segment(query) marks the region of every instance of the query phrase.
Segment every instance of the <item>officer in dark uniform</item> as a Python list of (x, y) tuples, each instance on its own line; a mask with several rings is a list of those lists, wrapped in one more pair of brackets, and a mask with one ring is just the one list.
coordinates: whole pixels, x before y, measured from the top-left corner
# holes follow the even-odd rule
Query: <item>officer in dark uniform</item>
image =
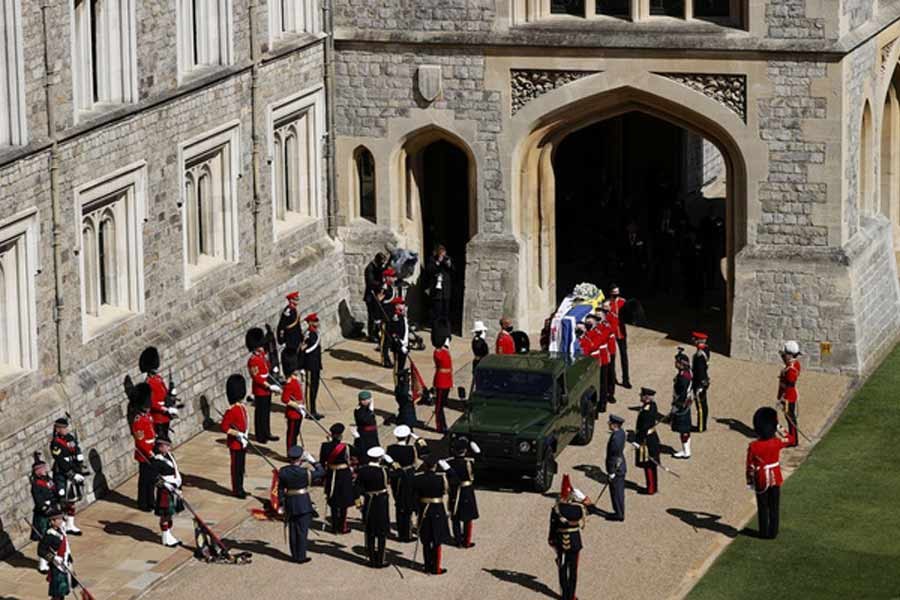
[(365, 288), (364, 299), (367, 310), (367, 333), (369, 341), (377, 343), (382, 319), (381, 311), (378, 306), (377, 296), (380, 292), (383, 284), (383, 274), (386, 262), (386, 258), (384, 254), (380, 252), (375, 255), (374, 260), (367, 265), (364, 271)]
[(689, 357), (683, 352), (683, 348), (679, 348), (675, 358), (675, 365), (677, 373), (673, 381), (673, 397), (670, 417), (672, 430), (680, 434), (680, 440), (682, 444), (682, 450), (677, 452), (672, 456), (682, 459), (689, 459), (691, 455), (691, 427), (692, 423), (691, 410), (692, 399), (690, 392), (692, 385), (692, 376)]
[(474, 372), (480, 360), (489, 354), (489, 347), (486, 338), (487, 328), (482, 321), (476, 321), (472, 330), (473, 336), (471, 344), (473, 355), (472, 368), (474, 377)]
[[(57, 495), (54, 483), (50, 476), (47, 463), (41, 459), (39, 452), (35, 452), (31, 480), (31, 493), (34, 505), (33, 510), (31, 540), (40, 541), (45, 534), (49, 526), (49, 516), (51, 512), (57, 510)], [(49, 570), (49, 565), (45, 557), (39, 556), (39, 572), (46, 574)]]
[(641, 409), (638, 414), (635, 432), (635, 465), (644, 470), (646, 483), (646, 495), (652, 495), (658, 493), (658, 465), (661, 456), (660, 449), (660, 439), (655, 429), (658, 419), (658, 410), (654, 399), (657, 391), (642, 386), (640, 393)]
[(394, 462), (394, 468), (391, 472), (391, 484), (395, 506), (396, 520), (399, 541), (404, 542), (413, 541), (411, 524), (412, 514), (417, 508), (413, 487), (415, 471), (420, 454), (424, 455), (428, 453), (427, 445), (424, 440), (412, 432), (410, 427), (406, 425), (399, 425), (394, 429), (393, 434), (397, 438), (397, 442), (387, 447), (387, 453)]
[(367, 450), (368, 463), (358, 469), (356, 480), (356, 502), (362, 513), (364, 524), (366, 550), (370, 566), (376, 568), (388, 566), (385, 562), (386, 538), (390, 529), (389, 500), (389, 474), (382, 461), (391, 466), (393, 461), (383, 448), (376, 446)]
[(332, 533), (337, 534), (347, 534), (350, 530), (347, 521), (347, 508), (354, 504), (353, 485), (352, 474), (350, 468), (350, 456), (357, 454), (350, 446), (342, 441), (342, 436), (345, 430), (345, 426), (339, 422), (330, 427), (331, 440), (323, 443), (320, 449), (320, 463), (326, 470), (324, 482), (324, 487), (332, 524)]
[[(307, 556), (307, 537), (313, 519), (316, 514), (316, 510), (309, 495), (309, 490), (313, 480), (321, 478), (325, 473), (321, 464), (316, 462), (312, 456), (301, 447), (294, 445), (287, 451), (290, 464), (281, 468), (278, 474), (279, 511), (284, 515), (285, 526), (288, 530), (291, 556), (293, 561), (301, 564), (311, 561)], [(301, 464), (306, 463), (312, 466), (312, 471)]]
[[(418, 533), (423, 547), (424, 567), (426, 573), (440, 575), (447, 572), (441, 567), (442, 557), (442, 545), (452, 542), (444, 500), (448, 490), (447, 474), (451, 467), (446, 461), (437, 459), (433, 454), (428, 454), (423, 463), (423, 471), (416, 476), (413, 482), (413, 487), (418, 505), (419, 522)], [(438, 465), (442, 472), (435, 472)]]
[(480, 449), (474, 441), (470, 442), (465, 437), (458, 437), (453, 442), (453, 457), (449, 461), (453, 476), (450, 480), (449, 500), (448, 504), (454, 537), (457, 547), (462, 548), (470, 548), (475, 545), (472, 541), (474, 520), (479, 518), (474, 485), (474, 457), (468, 456), (470, 449), (473, 454), (480, 454)]
[(306, 373), (306, 398), (307, 410), (318, 420), (324, 417), (317, 410), (316, 403), (320, 382), (322, 368), (320, 331), (319, 330), (319, 319), (317, 313), (310, 313), (305, 319), (307, 330), (305, 341), (301, 346), (302, 366)]
[(75, 506), (83, 497), (85, 467), (83, 463), (83, 456), (76, 437), (69, 431), (69, 422), (67, 418), (59, 418), (54, 422), (53, 436), (50, 443), (50, 450), (53, 457), (52, 474), (60, 504), (66, 515), (66, 532), (79, 537), (82, 533), (75, 523)]
[(354, 435), (353, 445), (358, 456), (365, 456), (369, 449), (382, 445), (378, 440), (378, 424), (375, 418), (375, 407), (373, 404), (372, 393), (368, 390), (363, 390), (356, 397), (359, 405), (353, 412), (353, 420), (356, 425), (356, 431)]
[(395, 399), (398, 409), (396, 423), (413, 427), (417, 421), (414, 404), (412, 400), (410, 384), (411, 373), (409, 369), (397, 373), (394, 391)]
[(569, 476), (565, 473), (559, 498), (551, 512), (548, 539), (549, 545), (555, 549), (562, 600), (577, 600), (576, 593), (579, 552), (583, 549), (581, 532), (585, 524), (589, 499), (580, 491), (572, 487)]
[(383, 319), (379, 344), (379, 349), (382, 355), (382, 366), (392, 368), (393, 364), (390, 358), (391, 347), (389, 322), (393, 320), (395, 300), (402, 302), (402, 296), (399, 289), (394, 286), (394, 282), (397, 274), (393, 268), (387, 266), (382, 273), (382, 287), (376, 295), (376, 299), (380, 305), (379, 312)]
[(450, 306), (452, 299), (452, 290), (454, 267), (451, 259), (443, 245), (437, 245), (433, 254), (425, 264), (426, 293), (431, 299), (431, 317), (432, 327), (438, 320), (449, 319)]
[(708, 370), (710, 358), (710, 351), (707, 344), (708, 340), (707, 334), (700, 332), (692, 332), (692, 340), (696, 348), (692, 361), (692, 389), (696, 403), (698, 420), (697, 427), (698, 433), (707, 431), (708, 413), (708, 401), (707, 396), (710, 380)]
[(281, 356), (281, 366), (287, 365), (289, 360), (298, 370), (303, 368), (302, 363), (298, 362), (300, 348), (304, 340), (298, 308), (299, 291), (292, 291), (286, 295), (287, 304), (280, 316), (276, 331), (277, 341), (284, 346)]
[(608, 517), (610, 521), (624, 521), (625, 511), (625, 478), (627, 471), (627, 463), (624, 456), (624, 450), (626, 442), (626, 435), (623, 429), (624, 419), (614, 414), (610, 414), (608, 424), (611, 434), (607, 444), (605, 464), (609, 483), (613, 514)]
[(390, 319), (387, 323), (387, 340), (390, 351), (393, 356), (393, 367), (395, 378), (402, 372), (407, 370), (407, 361), (409, 353), (409, 335), (410, 331), (406, 305), (400, 296), (395, 296), (390, 307)]

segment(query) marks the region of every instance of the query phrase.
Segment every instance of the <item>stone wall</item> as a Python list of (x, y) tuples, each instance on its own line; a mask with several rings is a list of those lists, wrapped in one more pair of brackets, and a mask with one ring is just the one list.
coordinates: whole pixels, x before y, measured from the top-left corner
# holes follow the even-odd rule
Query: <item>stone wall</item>
[(828, 185), (810, 178), (810, 165), (821, 165), (838, 157), (826, 157), (824, 141), (815, 138), (809, 132), (817, 121), (825, 119), (828, 99), (813, 93), (813, 83), (828, 77), (826, 64), (811, 62), (775, 61), (768, 63), (767, 72), (773, 91), (773, 96), (760, 98), (757, 106), (761, 139), (769, 145), (769, 171), (767, 179), (759, 185), (759, 199), (761, 206), (761, 217), (756, 229), (757, 242), (761, 244), (808, 246), (824, 246), (828, 244), (828, 229), (825, 224), (813, 222), (814, 205), (828, 202)]
[(811, 39), (824, 39), (826, 35), (826, 28), (825, 19), (818, 16), (814, 17), (808, 13), (808, 0), (776, 0), (767, 2), (765, 8), (765, 14), (768, 36), (769, 38), (806, 40)]
[[(844, 221), (849, 237), (853, 236), (858, 230), (863, 207), (860, 195), (860, 156), (863, 114), (865, 106), (873, 91), (873, 77), (877, 52), (877, 48), (874, 39), (857, 49), (845, 62), (844, 74), (845, 98), (846, 105), (844, 109), (844, 143), (846, 160), (844, 166), (845, 193), (844, 200)], [(877, 103), (871, 106), (872, 127), (875, 128), (876, 107), (880, 113), (881, 106)], [(870, 167), (875, 168), (874, 156)]]
[(842, 0), (842, 16), (848, 20), (849, 29), (852, 30), (864, 24), (874, 16), (876, 11), (876, 6), (879, 1), (884, 2), (886, 0)]
[(450, 0), (446, 1), (398, 0), (337, 0), (335, 4), (335, 28), (364, 29), (369, 31), (392, 32), (481, 32), (491, 30), (494, 24), (496, 0)]

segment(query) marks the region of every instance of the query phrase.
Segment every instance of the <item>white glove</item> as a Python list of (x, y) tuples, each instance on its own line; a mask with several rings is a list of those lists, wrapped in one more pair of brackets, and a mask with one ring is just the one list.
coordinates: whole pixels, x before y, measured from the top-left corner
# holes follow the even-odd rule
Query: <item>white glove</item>
[(281, 394), (283, 390), (282, 389), (279, 385), (272, 384), (269, 386), (269, 390), (273, 393), (277, 394)]
[(473, 453), (478, 454), (482, 453), (481, 452), (480, 448), (475, 441), (470, 441), (470, 447)]
[(172, 387), (172, 388), (169, 392), (170, 395), (173, 396), (177, 396), (178, 394), (176, 387)]
[(243, 432), (239, 432), (237, 437), (242, 446), (242, 447), (246, 448), (249, 442), (249, 439), (247, 434)]
[(351, 429), (352, 437), (355, 439), (360, 437), (360, 435), (355, 427), (352, 427)]
[(84, 462), (84, 458), (83, 454), (79, 453), (76, 457), (76, 460), (79, 462)]
[(572, 492), (573, 495), (578, 502), (582, 502), (584, 501), (586, 497), (584, 493), (580, 490), (576, 488), (574, 488)]
[(65, 496), (65, 490), (63, 489), (61, 489), (58, 491), (58, 495), (63, 496)]
[(308, 415), (308, 413), (304, 405), (300, 405), (299, 410), (299, 411), (303, 417), (307, 417)]
[(314, 458), (308, 451), (304, 451), (303, 455), (302, 456), (302, 460), (307, 462), (311, 464), (315, 463), (315, 459)]
[(410, 436), (413, 440), (417, 440), (422, 439), (418, 435), (412, 432), (411, 431)]
[(394, 462), (393, 458), (389, 455), (385, 454), (382, 458), (385, 463), (389, 465), (393, 464)]
[(62, 556), (56, 555), (53, 558), (53, 560), (54, 564), (60, 567), (64, 566), (64, 561)]
[(611, 481), (615, 479), (616, 475), (613, 473), (614, 474), (609, 474), (608, 477), (609, 481)]
[(443, 471), (447, 471), (450, 470), (450, 466), (445, 459), (439, 459), (438, 464)]
[(74, 481), (79, 484), (84, 482), (84, 478), (83, 475), (76, 473), (73, 477)]
[(178, 416), (179, 412), (177, 408), (173, 407), (167, 409), (168, 414), (171, 416)]

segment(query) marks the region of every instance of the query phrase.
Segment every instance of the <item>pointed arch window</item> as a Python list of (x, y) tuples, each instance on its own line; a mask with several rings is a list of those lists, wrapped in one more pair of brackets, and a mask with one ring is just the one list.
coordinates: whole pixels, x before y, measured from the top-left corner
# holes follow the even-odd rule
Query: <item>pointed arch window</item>
[(372, 154), (366, 147), (360, 146), (354, 153), (354, 188), (359, 217), (377, 223), (376, 188), (375, 160)]
[(232, 63), (232, 0), (177, 0), (178, 40), (178, 56), (179, 74), (183, 76), (205, 68), (227, 65)]
[(320, 29), (319, 9), (320, 9), (318, 0), (269, 0), (270, 32), (270, 43), (275, 43), (301, 33), (317, 33)]
[(35, 296), (35, 275), (39, 269), (39, 227), (36, 208), (7, 217), (0, 217), (0, 381), (37, 368), (37, 326)]

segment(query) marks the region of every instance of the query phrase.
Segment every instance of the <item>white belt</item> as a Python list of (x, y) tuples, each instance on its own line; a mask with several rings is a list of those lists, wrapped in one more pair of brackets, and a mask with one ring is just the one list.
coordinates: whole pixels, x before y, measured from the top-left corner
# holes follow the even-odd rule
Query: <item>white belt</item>
[(775, 462), (777, 463), (773, 463), (765, 465), (764, 464), (762, 468), (766, 470), (769, 470), (780, 466), (780, 462)]

